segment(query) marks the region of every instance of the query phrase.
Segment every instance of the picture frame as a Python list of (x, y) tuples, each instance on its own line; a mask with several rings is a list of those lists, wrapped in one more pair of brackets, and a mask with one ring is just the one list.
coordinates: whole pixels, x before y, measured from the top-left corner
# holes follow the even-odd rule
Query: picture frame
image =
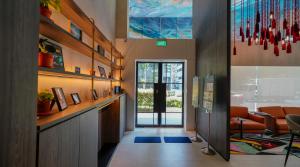
[(101, 56), (105, 56), (105, 49), (99, 45), (97, 45), (97, 51)]
[(51, 53), (49, 50), (49, 54), (50, 52), (53, 56), (53, 68), (59, 70), (63, 71), (65, 70), (64, 66), (64, 62), (62, 48), (61, 46), (57, 45), (52, 42), (51, 42), (47, 39), (45, 39), (41, 38), (41, 41), (42, 39), (44, 44), (46, 48), (46, 49), (50, 47), (54, 49), (50, 49), (52, 50), (56, 50), (55, 51), (51, 51)]
[(53, 89), (52, 87), (52, 93), (53, 91), (55, 101), (57, 104), (59, 111), (61, 111), (65, 110), (68, 106), (64, 93), (62, 88), (58, 87), (54, 87)]
[(73, 37), (81, 41), (82, 41), (82, 30), (77, 27), (74, 23), (70, 22), (70, 32)]
[(103, 78), (107, 78), (106, 73), (104, 68), (100, 66), (98, 66), (99, 71), (100, 73), (100, 77)]
[(99, 99), (99, 97), (96, 90), (94, 89), (93, 88), (92, 93), (93, 100), (95, 100)]
[(215, 79), (213, 75), (207, 75), (204, 79), (202, 99), (202, 107), (205, 112), (209, 113), (213, 112), (214, 102), (214, 97), (215, 83)]
[(72, 93), (71, 95), (74, 105), (80, 104), (81, 102), (81, 101), (80, 97), (78, 93)]

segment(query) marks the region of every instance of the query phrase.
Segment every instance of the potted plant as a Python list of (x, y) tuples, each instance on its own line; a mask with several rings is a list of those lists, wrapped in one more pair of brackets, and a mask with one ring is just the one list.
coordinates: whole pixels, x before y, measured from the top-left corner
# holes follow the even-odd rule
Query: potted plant
[(44, 114), (42, 113), (46, 114), (51, 112), (51, 103), (54, 98), (53, 94), (51, 93), (47, 90), (43, 91), (38, 94), (38, 107), (37, 105), (38, 110), (37, 110), (39, 114)]
[(40, 0), (40, 14), (50, 19), (50, 18), (52, 14), (52, 10), (51, 12), (50, 7), (56, 9), (56, 10), (60, 10), (60, 0)]
[(53, 68), (53, 64), (54, 58), (53, 54), (50, 53), (54, 53), (56, 50), (53, 46), (49, 45), (46, 43), (47, 39), (40, 39), (39, 42), (39, 48), (38, 63), (39, 67), (42, 67)]

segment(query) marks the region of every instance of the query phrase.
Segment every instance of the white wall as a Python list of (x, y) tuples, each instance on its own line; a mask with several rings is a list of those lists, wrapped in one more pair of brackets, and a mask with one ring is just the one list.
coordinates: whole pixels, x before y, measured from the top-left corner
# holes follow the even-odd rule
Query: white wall
[(116, 0), (74, 0), (77, 4), (88, 16), (93, 18), (95, 21), (96, 25), (104, 34), (109, 40), (113, 41), (113, 43), (115, 42), (116, 22)]
[(195, 40), (168, 40), (168, 47), (157, 47), (155, 44), (156, 40), (144, 39), (128, 39), (127, 41), (123, 39), (117, 39), (117, 48), (121, 50), (125, 57), (124, 61), (125, 69), (123, 73), (123, 78), (126, 80), (121, 84), (128, 94), (127, 107), (127, 130), (133, 130), (135, 126), (135, 64), (136, 60), (150, 60), (164, 60), (162, 59), (171, 60), (182, 60), (187, 62), (186, 67), (185, 67), (187, 71), (185, 83), (186, 88), (184, 92), (187, 97), (185, 100), (185, 116), (184, 114), (185, 122), (185, 130), (194, 130), (194, 110), (192, 106), (192, 79), (195, 74)]

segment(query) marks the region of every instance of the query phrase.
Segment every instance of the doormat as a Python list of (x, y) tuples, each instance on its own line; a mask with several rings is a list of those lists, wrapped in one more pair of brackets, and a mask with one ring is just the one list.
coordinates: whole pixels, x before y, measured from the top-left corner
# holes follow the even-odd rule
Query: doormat
[(164, 137), (165, 144), (166, 143), (192, 143), (192, 142), (189, 137)]
[(161, 138), (159, 137), (135, 137), (134, 143), (161, 143)]

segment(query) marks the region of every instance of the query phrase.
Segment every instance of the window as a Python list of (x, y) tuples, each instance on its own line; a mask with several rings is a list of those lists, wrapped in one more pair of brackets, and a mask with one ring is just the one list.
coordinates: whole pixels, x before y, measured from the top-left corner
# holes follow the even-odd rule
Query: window
[(192, 0), (129, 0), (129, 17), (128, 38), (137, 38), (156, 39), (160, 38), (171, 39), (192, 39)]

